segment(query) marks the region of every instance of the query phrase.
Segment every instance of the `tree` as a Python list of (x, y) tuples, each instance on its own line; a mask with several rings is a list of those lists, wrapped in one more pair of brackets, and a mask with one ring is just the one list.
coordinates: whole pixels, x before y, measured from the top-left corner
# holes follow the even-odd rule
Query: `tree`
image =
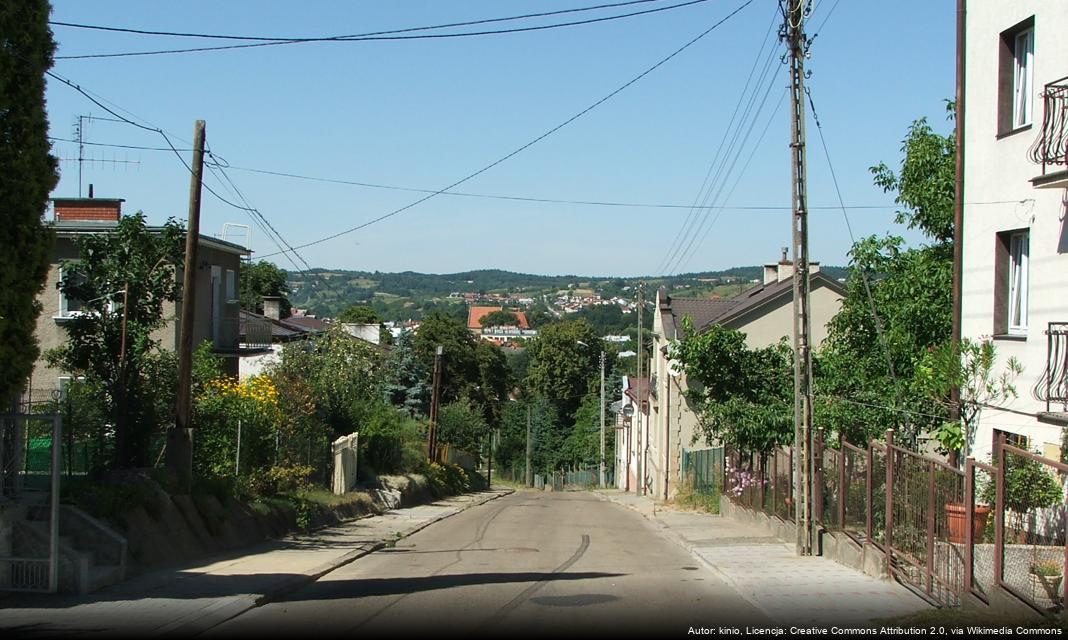
[(360, 305), (352, 305), (340, 314), (337, 318), (338, 322), (356, 324), (379, 324), (381, 320), (377, 312), (371, 307)]
[(382, 371), (382, 358), (374, 347), (347, 334), (342, 327), (335, 325), (323, 334), (304, 342), (291, 344), (283, 351), (281, 361), (272, 371), (272, 375), (283, 374), (298, 377), (306, 382), (311, 389), (317, 419), (328, 428), (325, 434), (334, 439), (360, 429), (363, 421), (369, 413), (378, 410), (374, 405), (384, 402), (379, 394)]
[(604, 349), (602, 341), (590, 324), (584, 320), (554, 323), (544, 328), (528, 347), (530, 358), (526, 382), (527, 389), (533, 394), (548, 399), (556, 408), (561, 418), (570, 421), (584, 396), (594, 388), (594, 380), (599, 380), (599, 355)]
[(0, 399), (4, 400), (21, 391), (39, 353), (34, 333), (36, 321), (41, 309), (36, 297), (43, 289), (52, 245), (52, 233), (41, 221), (49, 194), (58, 180), (55, 157), (51, 157), (44, 95), (45, 85), (44, 74), (52, 65), (55, 46), (48, 25), (50, 6), (45, 0), (0, 3), (0, 164), (4, 174), (0, 184), (0, 209), (4, 212), (0, 235), (0, 304)]
[(494, 428), (499, 427), (501, 414), (501, 405), (508, 400), (512, 380), (510, 368), (506, 357), (502, 349), (494, 343), (486, 341), (479, 341), (475, 353), (478, 369), (478, 380), (475, 387), (469, 395), (483, 407), (484, 416), (488, 424)]
[(449, 444), (478, 457), (481, 445), (486, 439), (489, 433), (489, 428), (482, 414), (481, 408), (466, 398), (449, 404), (442, 407), (438, 422), (438, 437), (440, 442)]
[[(78, 260), (63, 262), (63, 279), (59, 287), (67, 297), (82, 301), (82, 313), (64, 324), (69, 336), (69, 343), (48, 353), (49, 361), (74, 375), (84, 375), (102, 385), (106, 395), (109, 413), (115, 428), (116, 450), (115, 465), (121, 468), (147, 465), (148, 436), (166, 417), (158, 414), (159, 405), (153, 399), (166, 391), (148, 374), (160, 345), (151, 335), (166, 324), (164, 303), (177, 301), (179, 287), (175, 272), (183, 260), (185, 230), (171, 218), (159, 231), (148, 229), (143, 212), (122, 218), (113, 231), (85, 235), (75, 240), (80, 256)], [(123, 320), (125, 316), (125, 351), (123, 347)]]
[(963, 452), (962, 458), (966, 458), (974, 442), (975, 430), (984, 407), (995, 406), (1018, 396), (1013, 380), (1022, 372), (1022, 366), (1015, 357), (1008, 357), (1004, 371), (994, 376), (996, 349), (990, 340), (974, 340), (963, 338), (955, 351), (950, 343), (945, 343), (927, 353), (917, 366), (914, 385), (919, 391), (928, 393), (934, 401), (945, 403), (951, 389), (955, 387), (960, 389), (959, 422), (945, 422), (935, 431), (935, 438), (946, 452)]
[[(591, 393), (584, 397), (575, 415), (572, 428), (564, 442), (556, 462), (556, 467), (589, 466), (599, 464), (600, 456), (600, 397), (598, 389), (598, 393)], [(611, 430), (609, 425), (609, 432), (606, 436), (606, 460), (610, 458)]]
[(497, 326), (519, 326), (519, 321), (514, 311), (500, 310), (486, 314), (479, 319), (480, 324), (484, 327)]
[(792, 350), (784, 339), (773, 345), (759, 349), (750, 349), (745, 342), (745, 333), (714, 324), (701, 334), (694, 333), (692, 321), (688, 316), (683, 322), (684, 338), (671, 347), (670, 356), (681, 363), (688, 385), (686, 396), (695, 409), (700, 424), (709, 445), (715, 440), (752, 452), (766, 452), (793, 439), (793, 375)]
[(402, 330), (385, 364), (383, 376), (382, 392), (387, 401), (393, 405), (404, 409), (413, 417), (427, 413), (430, 396), (430, 388), (427, 369), (419, 359), (414, 349), (412, 332)]
[(413, 339), (413, 348), (426, 370), (432, 374), (436, 349), (440, 345), (443, 349), (444, 370), (443, 368), (441, 404), (447, 404), (459, 398), (465, 388), (478, 384), (479, 374), (478, 362), (476, 354), (477, 340), (463, 322), (436, 310), (428, 316), (421, 324)]
[(858, 241), (851, 250), (850, 272), (841, 309), (828, 325), (828, 336), (815, 363), (817, 400), (814, 406), (817, 421), (856, 443), (880, 435), (892, 425), (900, 445), (915, 446), (920, 433), (940, 426), (945, 416), (945, 405), (933, 403), (928, 393), (913, 385), (916, 365), (927, 352), (948, 341), (951, 333), (954, 181), (955, 171), (954, 134), (943, 136), (934, 132), (923, 118), (914, 122), (902, 144), (903, 161), (897, 174), (884, 164), (871, 168), (876, 185), (888, 192), (896, 192), (896, 202), (906, 208), (897, 212), (897, 221), (924, 232), (931, 244), (908, 249), (900, 236), (870, 237)]
[(263, 298), (266, 296), (282, 298), (281, 309), (283, 318), (289, 316), (290, 304), (288, 298), (290, 292), (287, 281), (288, 277), (287, 272), (269, 262), (261, 261), (243, 266), (240, 281), (240, 298), (242, 308), (259, 313), (264, 313)]

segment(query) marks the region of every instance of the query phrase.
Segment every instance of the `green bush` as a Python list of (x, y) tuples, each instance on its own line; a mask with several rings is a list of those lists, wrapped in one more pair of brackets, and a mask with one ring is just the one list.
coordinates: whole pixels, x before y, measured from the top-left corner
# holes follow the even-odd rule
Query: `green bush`
[(465, 471), (459, 466), (447, 462), (443, 463), (430, 463), (424, 470), (429, 485), (433, 493), (440, 496), (458, 494), (469, 490), (471, 486), (470, 479)]
[(288, 465), (253, 470), (249, 475), (241, 480), (244, 489), (248, 494), (258, 497), (273, 497), (282, 494), (294, 493), (310, 486), (310, 479), (315, 470), (311, 466), (303, 465)]

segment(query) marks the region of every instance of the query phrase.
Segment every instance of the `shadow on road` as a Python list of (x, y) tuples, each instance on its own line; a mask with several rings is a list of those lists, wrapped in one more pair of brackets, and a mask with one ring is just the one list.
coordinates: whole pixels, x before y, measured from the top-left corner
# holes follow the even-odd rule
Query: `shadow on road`
[(357, 579), (338, 581), (320, 582), (285, 599), (286, 602), (313, 601), (406, 594), (459, 587), (495, 584), (535, 583), (621, 577), (628, 574), (600, 572), (556, 573), (550, 572), (519, 572), (515, 573), (474, 573), (413, 577)]

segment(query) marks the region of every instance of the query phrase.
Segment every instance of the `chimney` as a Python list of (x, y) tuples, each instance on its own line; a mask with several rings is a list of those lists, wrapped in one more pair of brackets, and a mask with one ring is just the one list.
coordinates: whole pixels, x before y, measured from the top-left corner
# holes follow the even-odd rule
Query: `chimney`
[(763, 271), (763, 284), (766, 285), (773, 284), (778, 281), (779, 265), (775, 263), (764, 264)]
[(277, 296), (263, 296), (263, 315), (268, 318), (274, 320), (281, 320), (281, 306), (282, 298)]
[(54, 220), (58, 222), (70, 221), (91, 222), (117, 222), (120, 218), (123, 199), (97, 199), (92, 197), (92, 187), (90, 184), (90, 198), (53, 198), (54, 212)]

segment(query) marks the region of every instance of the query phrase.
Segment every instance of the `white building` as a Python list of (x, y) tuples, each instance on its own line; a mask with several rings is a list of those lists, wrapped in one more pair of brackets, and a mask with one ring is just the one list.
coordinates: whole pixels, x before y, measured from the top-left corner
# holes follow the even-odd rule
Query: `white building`
[(1013, 441), (1059, 460), (1062, 429), (1068, 424), (1066, 378), (1068, 335), (1068, 169), (1066, 162), (1068, 103), (1068, 4), (1063, 0), (1002, 0), (968, 3), (966, 18), (964, 153), (964, 201), (962, 299), (962, 335), (969, 338), (992, 337), (998, 356), (995, 373), (1000, 373), (1008, 356), (1016, 357), (1025, 368), (1015, 384), (1020, 396), (999, 409), (985, 408), (975, 433), (972, 454), (978, 459), (989, 458), (997, 433), (1006, 432)]

